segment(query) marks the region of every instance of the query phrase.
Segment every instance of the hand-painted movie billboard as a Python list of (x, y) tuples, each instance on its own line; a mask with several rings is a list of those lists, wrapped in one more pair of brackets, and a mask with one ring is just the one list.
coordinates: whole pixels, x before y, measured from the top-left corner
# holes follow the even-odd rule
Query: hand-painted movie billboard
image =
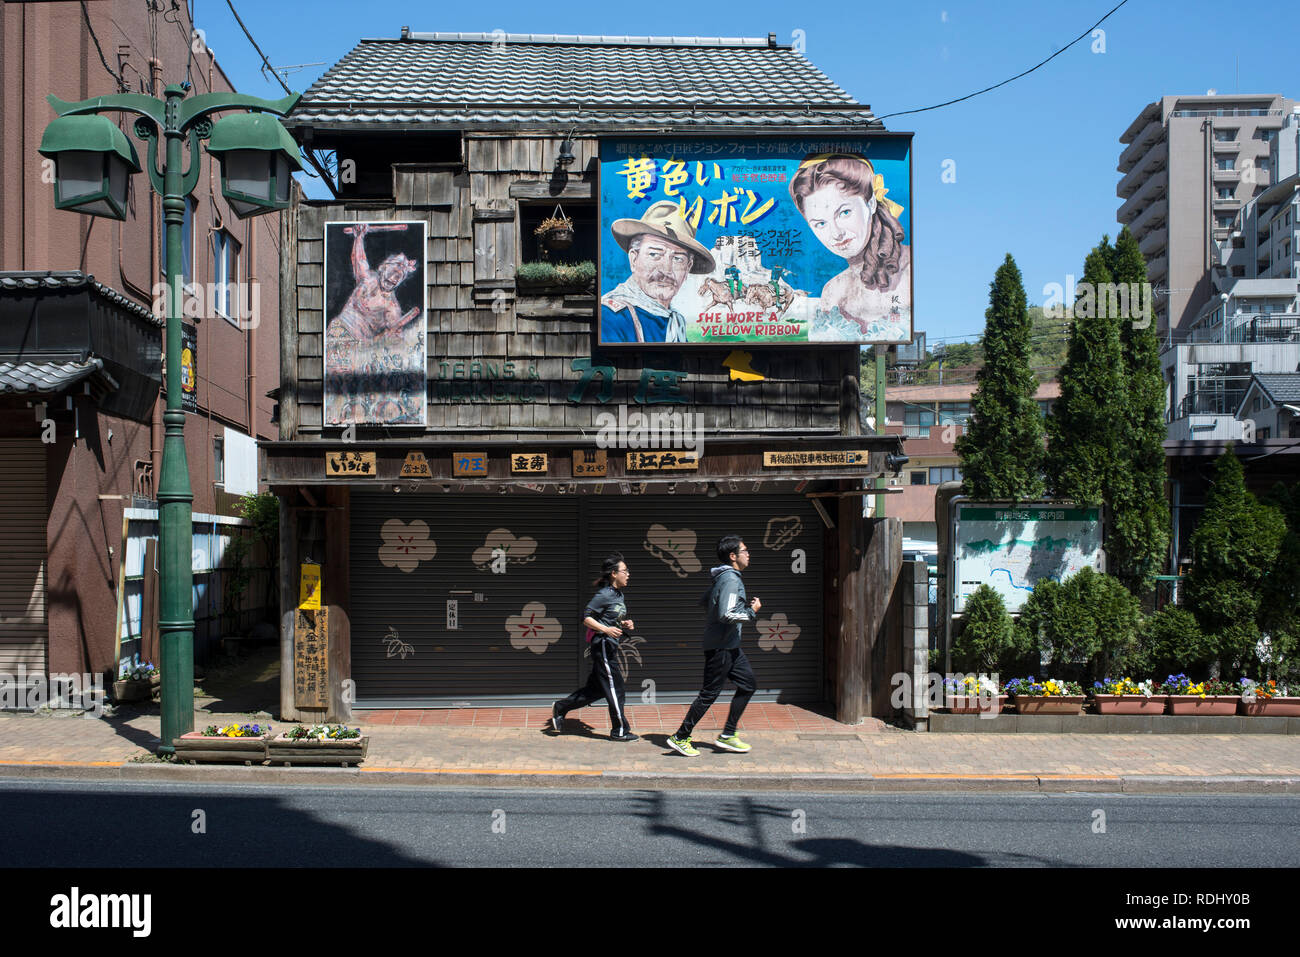
[(644, 342), (696, 344), (903, 343), (912, 339), (911, 133), (775, 139), (606, 137), (600, 144), (600, 345)]
[(426, 222), (331, 222), (325, 224), (324, 303), (325, 307), (324, 422), (328, 426), (359, 424), (422, 425), (426, 423), (426, 370), (425, 276)]

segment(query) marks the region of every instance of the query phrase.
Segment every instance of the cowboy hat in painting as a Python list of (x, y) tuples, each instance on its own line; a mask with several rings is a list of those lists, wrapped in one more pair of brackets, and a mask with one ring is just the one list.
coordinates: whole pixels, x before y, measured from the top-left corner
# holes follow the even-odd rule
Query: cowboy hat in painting
[(708, 274), (714, 271), (715, 265), (712, 253), (695, 239), (695, 230), (682, 215), (679, 204), (669, 201), (660, 201), (651, 205), (640, 219), (623, 218), (613, 221), (611, 228), (617, 242), (625, 250), (629, 250), (630, 243), (637, 235), (654, 235), (687, 249), (695, 255), (690, 274)]

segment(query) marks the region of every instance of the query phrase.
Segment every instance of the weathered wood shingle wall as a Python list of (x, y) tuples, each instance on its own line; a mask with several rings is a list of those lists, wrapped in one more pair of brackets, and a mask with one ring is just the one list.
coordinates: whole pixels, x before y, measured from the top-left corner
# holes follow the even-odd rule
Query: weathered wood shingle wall
[[(708, 432), (814, 434), (856, 430), (856, 414), (841, 416), (844, 376), (857, 376), (857, 347), (753, 350), (755, 368), (767, 375), (762, 382), (732, 382), (722, 362), (730, 349), (651, 349), (638, 353), (610, 351), (593, 356), (594, 296), (534, 296), (515, 287), (520, 251), (520, 200), (551, 198), (550, 180), (561, 137), (504, 138), (469, 137), (467, 144), (468, 173), (445, 168), (404, 165), (394, 167), (394, 204), (306, 202), (296, 207), (296, 263), (281, 283), (288, 294), (283, 318), (298, 334), (283, 339), (282, 437), (309, 439), (337, 434), (338, 428), (322, 428), (324, 329), (324, 223), (335, 221), (427, 221), (428, 431), (507, 438), (594, 435), (599, 413), (637, 405), (637, 395), (649, 401), (646, 410), (703, 412)], [(594, 200), (597, 140), (579, 138), (572, 143), (575, 157), (560, 196), (564, 201)], [(580, 401), (571, 402), (588, 366), (614, 367), (613, 389), (601, 403), (603, 375), (590, 376)], [(383, 437), (385, 429), (357, 426), (358, 437)], [(678, 394), (685, 402), (659, 405), (653, 401)]]

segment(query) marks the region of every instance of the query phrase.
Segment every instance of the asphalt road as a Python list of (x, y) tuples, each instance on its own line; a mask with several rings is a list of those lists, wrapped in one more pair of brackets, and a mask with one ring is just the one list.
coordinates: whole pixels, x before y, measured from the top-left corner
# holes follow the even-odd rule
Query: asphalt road
[(667, 866), (1068, 867), (1242, 867), (1243, 849), (1266, 850), (1274, 861), (1300, 861), (1300, 797), (1285, 795), (955, 794), (851, 794), (468, 789), (211, 785), (0, 779), (0, 846), (9, 867), (203, 867), (600, 866), (638, 868)]

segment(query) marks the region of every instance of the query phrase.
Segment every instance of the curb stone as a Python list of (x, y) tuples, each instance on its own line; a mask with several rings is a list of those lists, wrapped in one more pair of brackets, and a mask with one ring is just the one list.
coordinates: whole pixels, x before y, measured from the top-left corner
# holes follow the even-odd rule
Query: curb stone
[(118, 765), (6, 765), (0, 768), (0, 778), (31, 780), (165, 781), (181, 783), (224, 783), (322, 786), (342, 784), (393, 787), (425, 786), (467, 788), (569, 788), (623, 790), (733, 790), (902, 793), (919, 791), (1069, 793), (1212, 793), (1300, 794), (1300, 776), (1226, 775), (1133, 775), (1111, 776), (1023, 774), (977, 776), (947, 775), (881, 775), (821, 773), (728, 774), (574, 770), (554, 772), (399, 769), (185, 765), (126, 763)]

